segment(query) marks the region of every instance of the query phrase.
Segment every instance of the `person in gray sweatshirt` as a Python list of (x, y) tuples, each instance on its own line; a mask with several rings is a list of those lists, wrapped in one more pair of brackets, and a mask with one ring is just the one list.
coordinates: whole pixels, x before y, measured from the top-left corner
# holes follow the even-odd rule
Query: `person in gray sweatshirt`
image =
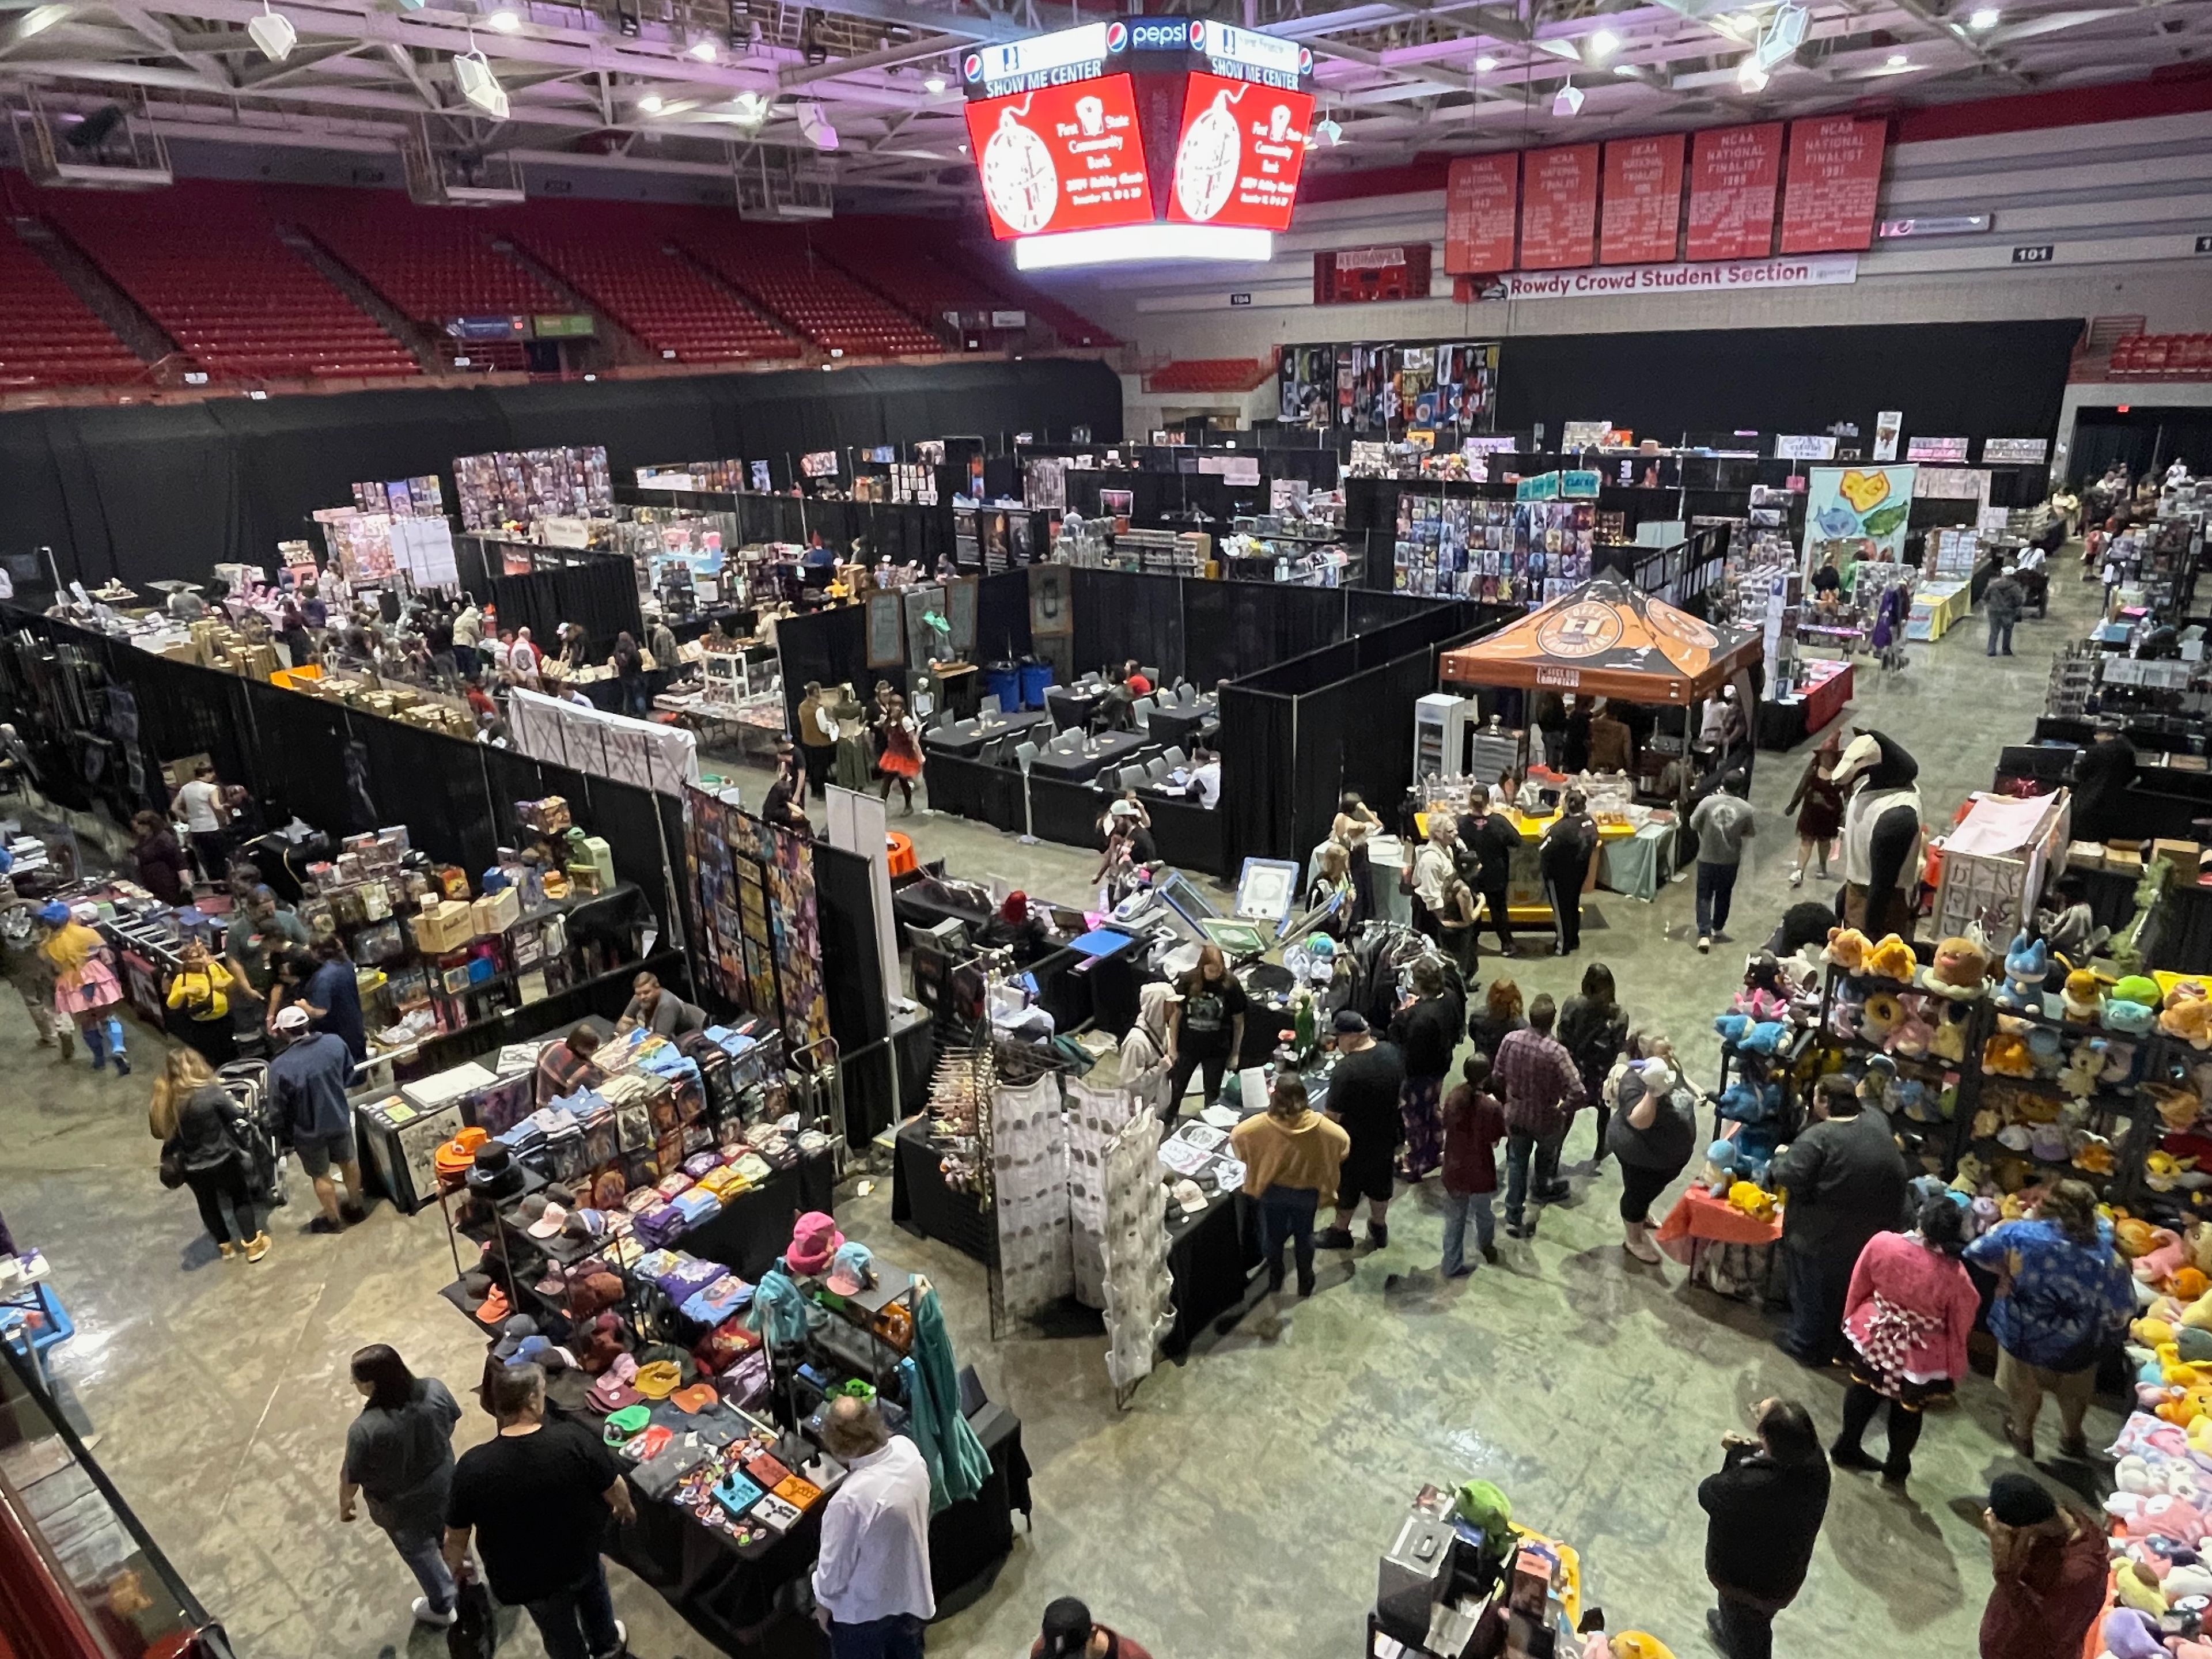
[(1716, 938), (1726, 942), (1725, 930), (1744, 841), (1756, 833), (1753, 809), (1744, 797), (1748, 784), (1741, 770), (1732, 770), (1724, 776), (1718, 789), (1701, 801), (1690, 817), (1691, 827), (1697, 837), (1696, 901), (1697, 949), (1708, 953)]

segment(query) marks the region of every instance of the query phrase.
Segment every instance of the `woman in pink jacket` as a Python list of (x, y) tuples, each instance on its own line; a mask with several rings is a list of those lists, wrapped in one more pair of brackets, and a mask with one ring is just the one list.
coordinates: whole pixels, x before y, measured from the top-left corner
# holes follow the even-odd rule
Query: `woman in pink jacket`
[[(1909, 1476), (1911, 1455), (1921, 1431), (1923, 1409), (1929, 1400), (1950, 1394), (1967, 1367), (1967, 1340), (1978, 1310), (1978, 1296), (1961, 1258), (1964, 1210), (1948, 1196), (1934, 1196), (1923, 1203), (1913, 1233), (1879, 1233), (1863, 1249), (1847, 1291), (1844, 1329), (1851, 1346), (1846, 1362), (1851, 1382), (1844, 1402), (1842, 1430), (1830, 1453), (1837, 1467), (1869, 1471), (1879, 1468), (1885, 1481), (1901, 1485)], [(1887, 1462), (1878, 1464), (1862, 1448), (1862, 1437), (1883, 1400), (1888, 1401)]]

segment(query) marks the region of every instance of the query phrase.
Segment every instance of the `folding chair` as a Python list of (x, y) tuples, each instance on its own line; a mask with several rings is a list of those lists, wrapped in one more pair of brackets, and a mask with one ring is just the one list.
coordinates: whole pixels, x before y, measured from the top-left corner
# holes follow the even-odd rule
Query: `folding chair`
[(1171, 771), (1182, 769), (1188, 763), (1188, 757), (1180, 746), (1170, 746), (1164, 751), (1164, 757)]
[(1135, 727), (1139, 732), (1146, 732), (1149, 728), (1149, 716), (1155, 704), (1153, 697), (1147, 696), (1134, 702), (1132, 706), (1132, 715)]
[(1149, 763), (1146, 769), (1153, 781), (1157, 782), (1165, 780), (1170, 769), (1165, 757), (1155, 757)]
[(994, 694), (983, 696), (979, 702), (980, 714), (987, 716), (1002, 714), (1000, 697)]
[(1034, 761), (1041, 751), (1035, 742), (1024, 740), (1017, 744), (1015, 753), (1021, 771), (1026, 775)]
[(1141, 766), (1129, 766), (1120, 769), (1118, 775), (1121, 787), (1126, 789), (1141, 787), (1148, 780), (1148, 775)]

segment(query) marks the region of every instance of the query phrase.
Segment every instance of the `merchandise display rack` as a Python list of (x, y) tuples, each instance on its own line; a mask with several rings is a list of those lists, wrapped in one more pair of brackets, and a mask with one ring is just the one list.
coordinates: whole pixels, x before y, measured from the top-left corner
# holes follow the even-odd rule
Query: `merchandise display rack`
[[(1990, 1030), (1989, 996), (1954, 1002), (1937, 994), (1880, 975), (1849, 971), (1832, 964), (1824, 970), (1817, 1021), (1812, 1030), (1814, 1043), (1823, 1057), (1814, 1067), (1816, 1076), (1832, 1069), (1824, 1056), (1837, 1055), (1842, 1066), (1863, 1074), (1876, 1054), (1886, 1057), (1896, 1068), (1898, 1085), (1909, 1098), (1931, 1098), (1934, 1105), (1917, 1113), (1903, 1108), (1887, 1113), (1917, 1171), (1950, 1177), (1956, 1173), (1960, 1130), (1972, 1114), (1983, 1045)], [(1928, 1048), (1920, 1054), (1899, 1054), (1863, 1029), (1867, 1000), (1883, 996), (1896, 1000), (1901, 1011), (1919, 1016), (1929, 1029)], [(1933, 1045), (1944, 1038), (1937, 1021), (1947, 1013), (1960, 1028), (1954, 1039), (1959, 1058), (1938, 1055)]]

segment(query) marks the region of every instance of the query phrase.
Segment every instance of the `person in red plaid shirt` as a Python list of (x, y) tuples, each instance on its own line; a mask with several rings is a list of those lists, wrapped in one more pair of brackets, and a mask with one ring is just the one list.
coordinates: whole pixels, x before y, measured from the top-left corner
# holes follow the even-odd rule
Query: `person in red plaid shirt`
[(1505, 1205), (1508, 1237), (1523, 1239), (1534, 1237), (1534, 1221), (1523, 1222), (1532, 1157), (1535, 1164), (1535, 1197), (1540, 1204), (1564, 1196), (1567, 1188), (1558, 1174), (1560, 1149), (1572, 1113), (1585, 1103), (1584, 1088), (1569, 1052), (1552, 1036), (1557, 1007), (1552, 997), (1542, 994), (1528, 1005), (1527, 1028), (1510, 1032), (1499, 1043), (1492, 1062), (1492, 1091), (1502, 1100), (1507, 1127), (1508, 1176)]

